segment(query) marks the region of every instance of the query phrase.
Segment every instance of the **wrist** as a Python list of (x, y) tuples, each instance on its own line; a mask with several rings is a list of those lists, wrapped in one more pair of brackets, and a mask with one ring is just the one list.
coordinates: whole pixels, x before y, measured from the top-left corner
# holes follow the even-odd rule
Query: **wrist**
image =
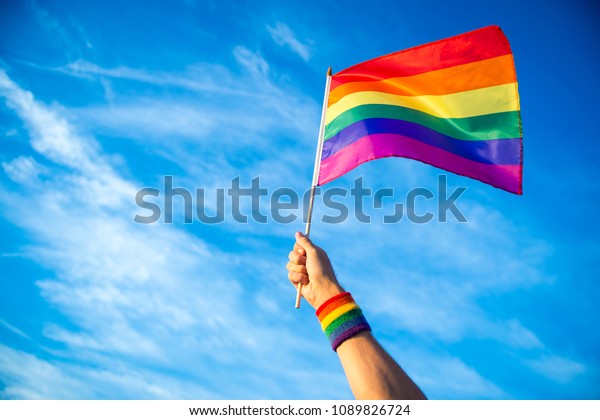
[(331, 298), (335, 296), (345, 292), (341, 285), (340, 285), (335, 281), (327, 281), (325, 285), (320, 288), (319, 292), (315, 294), (315, 299), (311, 304), (314, 309), (318, 309), (322, 304)]
[(371, 331), (371, 327), (366, 320), (360, 308), (356, 303), (350, 293), (344, 292), (331, 297), (327, 300), (317, 309), (316, 314), (323, 330), (329, 340), (334, 351), (344, 342), (358, 335)]

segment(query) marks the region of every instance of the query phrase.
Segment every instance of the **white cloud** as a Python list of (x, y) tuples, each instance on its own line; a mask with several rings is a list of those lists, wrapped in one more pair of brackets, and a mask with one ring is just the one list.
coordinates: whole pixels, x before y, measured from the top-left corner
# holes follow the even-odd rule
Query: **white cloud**
[(96, 167), (96, 163), (88, 158), (94, 155), (96, 146), (93, 141), (84, 139), (78, 136), (72, 136), (66, 121), (56, 115), (53, 110), (37, 106), (31, 93), (20, 89), (13, 81), (9, 79), (5, 72), (0, 69), (0, 95), (6, 98), (8, 106), (15, 110), (20, 117), (27, 122), (31, 137), (31, 144), (36, 151), (47, 156), (58, 163), (74, 168), (89, 170)]
[[(331, 253), (342, 281), (362, 296), (363, 303), (372, 315), (386, 319), (392, 327), (450, 342), (454, 342), (469, 338), (492, 338), (515, 348), (536, 348), (542, 346), (538, 338), (516, 319), (497, 319), (481, 307), (479, 300), (486, 296), (529, 287), (549, 281), (544, 276), (540, 265), (550, 252), (538, 241), (515, 236), (510, 222), (491, 208), (484, 213), (477, 213), (481, 228), (456, 223), (419, 225), (404, 223), (385, 226), (385, 233), (379, 230), (377, 224), (365, 225), (353, 224), (352, 230), (343, 233), (348, 243), (365, 244), (359, 253), (335, 241), (323, 244)], [(325, 236), (332, 237), (327, 231), (334, 229), (339, 233), (340, 226), (321, 225), (315, 228), (316, 235), (325, 228)], [(502, 248), (490, 245), (499, 243), (508, 244)], [(492, 225), (498, 227), (492, 231), (483, 227)], [(520, 238), (511, 244), (507, 237)], [(470, 214), (469, 203), (462, 210)], [(382, 261), (374, 266), (370, 261)]]
[[(253, 269), (271, 258), (263, 253), (227, 254), (173, 225), (140, 225), (133, 223), (135, 189), (132, 182), (120, 175), (94, 138), (81, 135), (57, 108), (51, 109), (2, 74), (0, 93), (24, 122), (29, 132), (34, 150), (57, 166), (48, 167), (47, 179), (15, 176), (17, 169), (34, 166), (34, 157), (26, 156), (2, 165), (18, 182), (27, 179), (16, 193), (0, 187), (4, 215), (28, 234), (32, 242), (21, 250), (25, 257), (55, 273), (54, 277), (36, 282), (42, 295), (50, 305), (69, 319), (71, 327), (46, 322), (43, 333), (47, 341), (40, 350), (45, 359), (4, 347), (0, 349), (0, 380), (7, 385), (3, 392), (9, 398), (213, 398), (221, 397), (282, 398), (292, 394), (277, 384), (285, 382), (292, 388), (307, 388), (306, 397), (338, 397), (346, 391), (320, 389), (317, 384), (325, 379), (309, 361), (330, 352), (324, 343), (315, 343), (299, 332), (313, 330), (305, 326), (292, 330), (285, 325), (293, 321), (285, 317), (272, 318), (273, 304), (262, 293), (291, 296), (292, 292), (283, 274), (276, 287), (265, 288), (260, 281), (255, 286), (240, 282), (268, 276)], [(189, 385), (188, 380), (210, 385), (211, 391)], [(271, 321), (255, 324), (256, 317)], [(231, 377), (231, 366), (235, 366), (236, 378)]]
[[(6, 386), (0, 393), (1, 399), (44, 399), (51, 395), (55, 398), (79, 398), (92, 397), (86, 391), (87, 387), (70, 377), (68, 373), (61, 370), (44, 361), (39, 360), (35, 356), (22, 352), (14, 350), (0, 344), (0, 377)], [(35, 382), (30, 378), (36, 377)]]
[(474, 369), (458, 358), (444, 353), (435, 353), (413, 346), (399, 348), (396, 344), (386, 342), (385, 345), (396, 358), (411, 377), (425, 392), (428, 398), (435, 399), (496, 399), (511, 398), (510, 394), (497, 385), (482, 376)]
[(52, 69), (76, 77), (93, 80), (98, 77), (100, 78), (118, 79), (150, 84), (158, 86), (182, 88), (195, 92), (216, 93), (227, 95), (246, 96), (254, 94), (243, 85), (231, 77), (231, 72), (226, 68), (217, 64), (203, 63), (197, 63), (188, 67), (182, 74), (160, 71), (151, 71), (123, 66), (112, 68), (105, 68), (84, 60), (79, 59), (70, 63), (63, 67)]
[[(57, 274), (36, 283), (45, 299), (73, 322), (74, 328), (47, 322), (43, 332), (52, 345), (45, 346), (47, 360), (5, 348), (0, 350), (0, 380), (11, 384), (4, 392), (11, 398), (131, 397), (136, 398), (218, 398), (222, 397), (287, 398), (294, 393), (280, 384), (304, 389), (306, 398), (348, 398), (340, 368), (332, 378), (319, 369), (335, 369), (337, 363), (315, 325), (297, 325), (298, 319), (285, 311), (285, 298), (293, 299), (293, 290), (285, 283), (284, 253), (268, 239), (272, 236), (288, 237), (302, 225), (226, 224), (222, 229), (237, 232), (230, 239), (245, 250), (229, 254), (176, 226), (161, 225), (145, 226), (133, 224), (135, 181), (119, 174), (119, 166), (83, 127), (134, 140), (153, 153), (174, 161), (183, 172), (177, 183), (189, 187), (226, 187), (232, 176), (242, 175), (242, 183), (260, 174), (262, 186), (292, 186), (299, 191), (309, 185), (319, 108), (313, 99), (273, 82), (269, 66), (261, 55), (239, 46), (233, 54), (248, 72), (241, 75), (219, 66), (198, 63), (177, 74), (121, 67), (108, 69), (80, 60), (61, 70), (94, 82), (110, 80), (110, 103), (71, 110), (43, 104), (0, 72), (0, 92), (26, 125), (35, 151), (55, 164), (42, 167), (33, 156), (22, 156), (2, 164), (6, 174), (22, 188), (16, 194), (0, 189), (5, 215), (34, 239), (22, 252), (26, 257)], [(378, 332), (388, 334), (397, 331), (447, 343), (470, 339), (493, 340), (511, 349), (544, 349), (544, 343), (516, 317), (496, 317), (480, 304), (485, 297), (548, 283), (541, 266), (552, 251), (542, 240), (531, 239), (498, 210), (466, 200), (467, 224), (392, 225), (347, 223), (333, 226), (317, 223), (312, 233), (333, 257), (340, 280), (354, 292)], [(459, 358), (416, 349), (413, 354), (398, 353), (430, 397), (504, 398), (506, 393)], [(381, 184), (394, 185), (399, 178), (412, 185), (431, 175), (420, 163), (395, 164), (393, 171), (382, 171)], [(118, 80), (149, 84), (160, 91), (138, 96), (120, 96)], [(162, 94), (171, 90), (192, 92), (197, 98)], [(4, 366), (18, 362), (30, 368), (21, 373)], [(46, 373), (38, 384), (32, 373), (37, 368)], [(192, 383), (212, 384), (209, 391)], [(323, 383), (334, 383), (338, 386), (323, 390)]]
[(569, 383), (578, 376), (586, 371), (585, 366), (577, 362), (570, 359), (554, 355), (545, 355), (535, 360), (529, 360), (524, 363), (536, 372), (558, 383)]
[(100, 131), (110, 134), (135, 133), (132, 137), (144, 140), (145, 142), (164, 141), (165, 137), (171, 136), (175, 139), (194, 139), (210, 137), (216, 134), (218, 120), (213, 118), (214, 111), (207, 107), (194, 106), (194, 103), (184, 104), (179, 101), (155, 100), (140, 99), (132, 103), (115, 102), (110, 106), (90, 106), (77, 111), (77, 115), (99, 127)]
[(525, 327), (517, 320), (512, 319), (510, 320), (490, 325), (492, 333), (491, 337), (496, 339), (501, 342), (509, 345), (514, 348), (527, 350), (544, 348), (544, 346), (540, 339), (531, 331)]
[(296, 35), (285, 23), (277, 22), (275, 26), (273, 27), (267, 25), (267, 29), (273, 40), (279, 45), (288, 47), (305, 61), (308, 61), (311, 55), (309, 46), (298, 39)]
[[(133, 140), (142, 144), (147, 153), (157, 155), (176, 164), (183, 172), (176, 178), (176, 184), (194, 190), (201, 187), (208, 191), (229, 186), (232, 179), (241, 175), (243, 183), (249, 183), (252, 178), (260, 176), (261, 186), (273, 189), (285, 186), (302, 191), (309, 185), (320, 110), (314, 100), (281, 83), (275, 83), (270, 76), (261, 71), (261, 58), (244, 47), (234, 49), (240, 57), (254, 57), (247, 65), (254, 70), (238, 74), (222, 67), (205, 63), (191, 66), (179, 73), (167, 73), (122, 67), (107, 69), (85, 62), (72, 63), (64, 70), (77, 77), (107, 77), (114, 81), (129, 80), (147, 84), (159, 90), (142, 96), (130, 95), (126, 98), (120, 98), (117, 90), (110, 105), (94, 105), (67, 111), (78, 121), (90, 127), (97, 133)], [(224, 224), (225, 229), (248, 233), (265, 234), (264, 226), (235, 224)], [(272, 225), (267, 234), (289, 234), (290, 226)], [(209, 193), (206, 204), (209, 210), (214, 210), (214, 193)], [(249, 203), (243, 202), (244, 210), (248, 215)], [(193, 93), (181, 96), (181, 88)]]
[[(161, 90), (141, 96), (130, 95), (126, 98), (120, 98), (115, 86), (110, 104), (90, 106), (84, 108), (70, 110), (77, 118), (94, 127), (96, 132), (149, 142), (157, 140), (153, 145), (153, 152), (161, 148), (169, 151), (164, 155), (173, 157), (175, 162), (187, 162), (190, 155), (212, 154), (206, 162), (242, 152), (267, 153), (278, 158), (269, 159), (269, 164), (284, 159), (291, 160), (284, 148), (294, 148), (295, 144), (280, 145), (275, 142), (282, 134), (306, 147), (307, 161), (312, 161), (309, 155), (314, 152), (314, 140), (317, 134), (319, 109), (313, 99), (306, 97), (292, 88), (270, 80), (268, 65), (260, 55), (238, 45), (234, 50), (234, 55), (248, 73), (238, 74), (221, 66), (203, 63), (194, 64), (178, 74), (121, 67), (107, 69), (88, 62), (77, 61), (60, 70), (77, 77), (98, 77), (132, 81), (148, 84)], [(226, 150), (214, 150), (215, 141)], [(194, 94), (182, 95), (181, 88)], [(198, 164), (197, 160), (187, 170)], [(165, 137), (169, 137), (169, 142), (165, 142)], [(199, 146), (202, 150), (192, 150)]]
[(86, 33), (83, 27), (75, 17), (74, 15), (70, 14), (68, 19), (64, 19), (44, 8), (37, 2), (32, 1), (28, 4), (31, 8), (39, 26), (36, 30), (41, 29), (48, 38), (58, 41), (59, 45), (59, 52), (69, 59), (75, 56), (81, 56), (84, 51), (93, 48), (92, 42)]
[(239, 63), (251, 73), (264, 76), (268, 74), (269, 70), (269, 66), (265, 59), (257, 52), (253, 52), (243, 46), (236, 46), (233, 52), (234, 56)]
[(2, 166), (7, 175), (15, 182), (25, 184), (37, 180), (40, 175), (47, 172), (47, 168), (40, 164), (33, 158), (29, 156), (21, 156), (10, 162), (2, 162)]
[(149, 370), (137, 369), (130, 366), (120, 366), (117, 362), (110, 364), (112, 370), (70, 363), (41, 360), (35, 356), (24, 352), (15, 350), (0, 344), (0, 379), (7, 385), (0, 393), (1, 399), (124, 399), (144, 398), (157, 399), (175, 399), (179, 398), (194, 399), (215, 399), (217, 395), (191, 381), (175, 380), (165, 375), (158, 375)]
[(30, 340), (29, 336), (25, 333), (16, 327), (10, 324), (4, 320), (0, 318), (0, 325), (1, 325), (10, 331), (19, 336), (28, 340)]

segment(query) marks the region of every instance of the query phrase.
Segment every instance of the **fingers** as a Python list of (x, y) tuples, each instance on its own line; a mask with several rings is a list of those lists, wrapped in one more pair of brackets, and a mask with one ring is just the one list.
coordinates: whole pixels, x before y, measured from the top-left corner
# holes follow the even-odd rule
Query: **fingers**
[(286, 266), (287, 271), (291, 271), (303, 274), (308, 274), (305, 265), (302, 265), (296, 264), (291, 261), (289, 261)]
[(303, 265), (307, 264), (306, 263), (306, 256), (294, 250), (289, 253), (288, 257), (290, 261), (296, 264)]
[(289, 271), (288, 273), (288, 277), (291, 282), (295, 285), (301, 283), (305, 285), (309, 283), (309, 280), (307, 275), (293, 271)]
[(305, 263), (306, 263), (306, 256), (301, 254), (299, 251), (305, 251), (301, 248), (297, 250), (295, 245), (295, 250), (291, 251), (288, 256), (289, 260), (285, 267), (288, 271), (288, 277), (291, 282), (296, 286), (300, 283), (304, 284), (308, 284), (309, 280)]
[(316, 248), (310, 240), (310, 239), (300, 232), (297, 232), (295, 236), (296, 239), (296, 243), (307, 252), (316, 252)]
[(293, 249), (288, 256), (289, 260), (286, 266), (289, 280), (296, 286), (301, 283), (305, 285), (309, 283), (308, 273), (306, 268), (307, 254), (309, 252), (311, 253), (316, 251), (315, 247), (312, 243), (306, 236), (299, 232), (296, 232), (296, 242)]
[(294, 251), (301, 255), (306, 255), (306, 251), (296, 242), (294, 245)]

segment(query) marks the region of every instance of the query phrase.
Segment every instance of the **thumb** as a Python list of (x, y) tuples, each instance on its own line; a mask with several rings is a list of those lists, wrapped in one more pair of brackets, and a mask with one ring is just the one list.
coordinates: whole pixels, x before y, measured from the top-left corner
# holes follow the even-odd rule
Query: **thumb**
[(298, 244), (308, 252), (315, 252), (316, 250), (315, 246), (313, 244), (309, 238), (300, 232), (296, 232), (296, 233), (295, 237)]

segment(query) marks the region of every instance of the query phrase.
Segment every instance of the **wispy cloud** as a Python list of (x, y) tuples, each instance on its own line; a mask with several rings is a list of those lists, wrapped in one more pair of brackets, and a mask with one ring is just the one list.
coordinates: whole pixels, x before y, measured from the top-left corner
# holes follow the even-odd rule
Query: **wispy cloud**
[[(286, 319), (256, 326), (252, 321), (263, 309), (253, 305), (253, 287), (240, 282), (239, 278), (253, 278), (242, 274), (266, 257), (254, 253), (234, 255), (223, 252), (192, 235), (169, 225), (142, 226), (132, 223), (134, 184), (120, 174), (93, 137), (83, 135), (62, 116), (60, 108), (50, 108), (1, 73), (0, 94), (23, 121), (30, 134), (32, 148), (49, 163), (43, 167), (47, 177), (40, 180), (33, 156), (23, 156), (2, 165), (20, 187), (17, 193), (1, 188), (4, 215), (30, 235), (32, 243), (23, 250), (28, 258), (56, 273), (56, 277), (36, 282), (43, 297), (70, 320), (72, 327), (47, 322), (43, 333), (47, 340), (47, 360), (3, 347), (0, 352), (0, 380), (11, 384), (3, 391), (9, 398), (78, 398), (93, 397), (214, 398), (219, 396), (274, 397), (288, 395), (283, 389), (262, 387), (264, 378), (277, 373), (298, 384), (315, 381), (319, 374), (307, 378), (296, 369), (284, 369), (298, 360), (301, 371), (318, 369), (309, 366), (300, 356), (327, 350), (306, 339), (299, 338), (283, 327)], [(185, 380), (177, 380), (177, 376), (196, 378), (203, 383), (212, 383), (210, 393), (196, 386), (186, 390)], [(237, 365), (238, 377), (233, 381), (227, 374), (230, 365)], [(268, 292), (292, 290), (284, 281)], [(148, 367), (172, 373), (152, 373)], [(256, 369), (271, 373), (255, 376)], [(32, 374), (37, 370), (47, 373), (41, 376)], [(267, 304), (265, 317), (273, 310)], [(174, 348), (163, 343), (179, 343)], [(25, 367), (17, 371), (9, 366)]]
[(245, 68), (253, 74), (262, 75), (267, 75), (269, 71), (269, 66), (265, 59), (259, 54), (250, 50), (243, 46), (237, 46), (233, 52), (234, 56), (239, 63)]
[(400, 350), (397, 345), (385, 342), (386, 346), (398, 357), (404, 368), (414, 373), (413, 379), (425, 389), (429, 398), (436, 399), (440, 398), (475, 399), (498, 399), (511, 398), (511, 395), (500, 387), (484, 377), (458, 357), (449, 355), (444, 352), (431, 352), (415, 346), (404, 346)]
[(35, 356), (21, 351), (15, 350), (0, 344), (0, 377), (7, 386), (0, 392), (1, 399), (88, 399), (101, 398), (105, 399), (150, 398), (156, 399), (197, 398), (215, 399), (219, 396), (193, 382), (155, 374), (151, 370), (105, 361), (104, 366), (109, 365), (110, 370), (103, 367), (67, 362), (42, 360)]
[(4, 96), (9, 107), (16, 111), (19, 116), (27, 123), (31, 136), (31, 145), (38, 152), (47, 156), (54, 161), (72, 168), (90, 171), (102, 171), (101, 164), (95, 161), (96, 145), (94, 141), (78, 136), (72, 136), (66, 120), (59, 117), (53, 110), (37, 106), (31, 93), (20, 89), (6, 74), (3, 70), (0, 70), (0, 95)]
[[(43, 381), (33, 385), (30, 372), (0, 367), (0, 379), (15, 385), (4, 390), (9, 398), (151, 397), (155, 398), (290, 397), (271, 376), (277, 375), (298, 386), (315, 383), (313, 398), (350, 396), (340, 374), (333, 379), (341, 388), (326, 395), (319, 386), (319, 362), (328, 349), (312, 339), (320, 332), (304, 326), (299, 334), (280, 304), (291, 293), (274, 255), (281, 251), (259, 236), (289, 236), (292, 226), (226, 225), (223, 229), (236, 231), (242, 252), (228, 253), (188, 232), (169, 225), (140, 226), (132, 223), (136, 180), (120, 174), (124, 161), (107, 155), (85, 127), (126, 136), (175, 161), (183, 171), (181, 182), (193, 187), (199, 178), (214, 185), (241, 171), (249, 178), (263, 173), (266, 185), (306, 187), (306, 181), (297, 175), (312, 158), (313, 144), (301, 134), (317, 119), (317, 105), (311, 100), (275, 85), (259, 54), (241, 47), (236, 50), (247, 77), (206, 64), (202, 85), (195, 85), (189, 72), (172, 75), (123, 67), (110, 70), (87, 63), (72, 73), (96, 83), (98, 77), (117, 81), (126, 79), (166, 89), (174, 87), (214, 96), (210, 107), (201, 101), (162, 99), (157, 94), (122, 98), (116, 90), (113, 103), (77, 109), (47, 106), (0, 72), (0, 93), (27, 128), (34, 153), (1, 163), (6, 175), (21, 187), (18, 193), (1, 188), (5, 215), (35, 240), (21, 252), (28, 258), (56, 273), (55, 277), (36, 282), (43, 297), (71, 320), (74, 328), (48, 322), (44, 328), (46, 359), (6, 348), (0, 350), (0, 366), (15, 362), (47, 373)], [(319, 225), (314, 237), (336, 238), (344, 234), (344, 243), (332, 240), (321, 243), (331, 254), (342, 282), (358, 297), (377, 332), (385, 336), (399, 331), (449, 344), (470, 340), (494, 340), (509, 351), (520, 350), (541, 353), (546, 359), (525, 359), (522, 364), (546, 376), (557, 365), (556, 381), (566, 381), (586, 371), (584, 365), (555, 354), (517, 317), (492, 315), (480, 302), (484, 297), (551, 283), (541, 268), (553, 249), (543, 241), (526, 236), (500, 211), (466, 199), (462, 208), (472, 220), (471, 224), (387, 225), (370, 224)], [(423, 339), (408, 354), (390, 345), (391, 351), (432, 396), (486, 398), (507, 398), (509, 394), (470, 365), (470, 360), (430, 349)], [(276, 133), (284, 132), (294, 120), (298, 126), (297, 141), (305, 146), (289, 148), (297, 155), (286, 154)], [(431, 174), (424, 167), (407, 164), (394, 173), (416, 184)], [(255, 155), (242, 170), (229, 162), (229, 152), (245, 144)], [(222, 378), (234, 364), (240, 372), (234, 384)], [(212, 382), (210, 391), (177, 376)], [(208, 154), (216, 135), (220, 135), (220, 148)], [(368, 244), (359, 253), (345, 243)], [(251, 108), (253, 93), (265, 100)], [(299, 369), (283, 370), (302, 357)], [(165, 347), (164, 342), (179, 343), (178, 349)], [(241, 84), (248, 85), (240, 96), (235, 93)], [(285, 110), (288, 103), (297, 105), (292, 113)], [(260, 279), (250, 285), (240, 279)], [(373, 267), (374, 260), (389, 262)], [(252, 372), (262, 371), (260, 381)], [(447, 381), (438, 381), (442, 371)], [(178, 141), (163, 142), (169, 136)]]
[[(394, 354), (423, 382), (426, 389), (448, 396), (454, 391), (438, 387), (440, 379), (437, 375), (428, 376), (431, 367), (438, 363), (446, 378), (452, 377), (457, 396), (481, 398), (510, 398), (509, 394), (487, 378), (481, 377), (470, 364), (477, 363), (479, 357), (460, 359), (435, 350), (426, 357), (429, 339), (451, 346), (455, 343), (495, 341), (500, 348), (508, 352), (522, 352), (522, 362), (534, 371), (550, 375), (551, 367), (556, 364), (556, 378), (573, 378), (586, 370), (580, 362), (566, 359), (560, 352), (547, 346), (536, 331), (510, 312), (503, 317), (483, 304), (488, 297), (517, 292), (525, 293), (533, 287), (552, 285), (555, 279), (545, 273), (545, 264), (553, 254), (553, 248), (545, 241), (528, 235), (509, 218), (491, 206), (471, 201), (468, 196), (461, 201), (460, 208), (471, 222), (466, 224), (454, 223), (432, 223), (419, 226), (408, 222), (394, 225), (370, 224), (319, 225), (314, 231), (315, 240), (324, 239), (320, 242), (330, 253), (340, 279), (361, 303), (377, 334), (396, 336), (400, 330), (417, 341), (415, 354), (407, 355), (401, 350)], [(532, 354), (553, 356), (530, 363), (529, 358)], [(411, 364), (412, 358), (422, 358), (427, 369)], [(332, 239), (340, 235), (344, 236), (344, 244)], [(349, 248), (345, 243), (360, 244)]]
[[(388, 236), (372, 226), (355, 226), (344, 234), (353, 240), (371, 243), (358, 255), (353, 255), (351, 250), (334, 243), (328, 244), (341, 263), (338, 269), (349, 282), (363, 294), (374, 315), (385, 316), (396, 327), (422, 335), (434, 336), (441, 340), (450, 342), (462, 340), (467, 337), (495, 338), (504, 343), (522, 348), (541, 347), (539, 339), (516, 319), (497, 320), (478, 304), (481, 298), (491, 293), (504, 293), (550, 282), (543, 272), (543, 263), (551, 253), (551, 248), (542, 241), (516, 234), (517, 229), (510, 221), (492, 207), (480, 212), (481, 205), (465, 200), (460, 207), (469, 218), (478, 220), (468, 224), (452, 223), (433, 223), (422, 225), (407, 223), (385, 226)], [(368, 267), (368, 278), (384, 279), (382, 281), (364, 282), (357, 276), (356, 265)], [(368, 262), (378, 257), (389, 263), (372, 267)], [(502, 251), (490, 244), (505, 243)], [(499, 228), (493, 230), (485, 229), (491, 224)], [(328, 230), (340, 227), (322, 226)]]
[(2, 167), (9, 178), (18, 183), (25, 184), (38, 179), (40, 175), (48, 172), (46, 168), (35, 160), (32, 156), (20, 156), (9, 162), (2, 162)]
[(67, 19), (62, 19), (57, 16), (41, 5), (36, 1), (32, 1), (27, 5), (31, 8), (40, 28), (47, 34), (48, 38), (58, 40), (60, 44), (60, 51), (67, 59), (71, 60), (75, 57), (81, 56), (83, 51), (88, 50), (93, 48), (92, 42), (86, 33), (82, 25), (72, 16)]
[[(0, 380), (4, 385), (2, 398), (287, 398), (300, 388), (304, 398), (348, 398), (350, 394), (337, 361), (314, 323), (297, 324), (299, 317), (285, 306), (294, 298), (283, 269), (288, 238), (300, 225), (226, 223), (219, 226), (139, 225), (133, 223), (135, 191), (143, 186), (159, 186), (161, 175), (176, 173), (176, 184), (189, 189), (227, 187), (232, 177), (241, 176), (243, 184), (260, 175), (263, 188), (291, 187), (302, 193), (310, 181), (320, 102), (299, 90), (290, 75), (268, 59), (277, 46), (309, 62), (312, 44), (283, 23), (258, 27), (274, 41), (265, 45), (238, 39), (229, 45), (228, 66), (196, 58), (167, 70), (136, 61), (104, 61), (77, 52), (94, 48), (82, 25), (57, 19), (42, 10), (37, 17), (66, 50), (69, 64), (51, 68), (42, 64), (33, 70), (77, 89), (96, 92), (95, 100), (45, 103), (24, 87), (0, 70), (0, 93), (10, 113), (23, 123), (6, 130), (6, 137), (29, 138), (30, 150), (24, 145), (2, 157), (3, 184), (0, 189), (3, 216), (27, 236), (28, 244), (2, 256), (17, 255), (46, 269), (47, 275), (34, 283), (43, 299), (67, 321), (46, 321), (41, 331), (31, 331), (10, 319), (0, 321), (0, 329), (28, 341), (27, 352), (0, 345)], [(470, 223), (363, 225), (351, 221), (333, 226), (319, 223), (320, 205), (315, 211), (314, 239), (330, 253), (341, 281), (353, 292), (368, 316), (376, 335), (432, 398), (509, 398), (514, 395), (499, 375), (482, 368), (481, 355), (459, 349), (492, 347), (501, 355), (494, 363), (527, 372), (522, 377), (570, 386), (598, 377), (588, 361), (554, 347), (539, 326), (516, 311), (495, 308), (501, 298), (551, 286), (556, 279), (545, 268), (556, 252), (544, 236), (530, 233), (484, 198), (465, 195), (460, 204)], [(373, 187), (425, 185), (438, 172), (419, 163), (397, 160), (366, 165), (353, 172), (370, 174)], [(351, 176), (334, 184), (349, 187)], [(214, 193), (207, 204), (214, 207)]]
[(240, 83), (235, 80), (228, 69), (220, 65), (205, 63), (198, 63), (187, 68), (183, 74), (155, 70), (151, 71), (142, 69), (136, 69), (125, 66), (119, 66), (112, 68), (105, 68), (84, 60), (79, 59), (64, 66), (52, 69), (77, 77), (86, 78), (92, 80), (96, 77), (104, 77), (146, 83), (158, 86), (173, 87), (178, 87), (197, 92), (228, 94), (239, 96), (244, 95), (253, 95), (254, 93), (248, 90)]
[[(148, 152), (170, 161), (184, 170), (177, 183), (192, 189), (199, 187), (227, 187), (233, 177), (240, 176), (250, 179), (260, 175), (262, 186), (274, 188), (284, 186), (305, 190), (307, 182), (298, 173), (309, 173), (312, 162), (317, 132), (319, 108), (315, 101), (285, 84), (273, 79), (261, 54), (239, 45), (231, 51), (242, 70), (238, 71), (207, 63), (198, 63), (179, 72), (168, 73), (121, 67), (107, 69), (81, 60), (59, 70), (95, 82), (100, 78), (107, 78), (114, 82), (112, 100), (107, 104), (99, 104), (68, 110), (79, 121), (92, 128), (96, 133), (119, 137), (140, 142)], [(130, 94), (125, 97), (119, 96), (117, 83), (126, 80), (146, 84), (157, 90), (144, 89), (142, 95)], [(236, 225), (225, 226), (236, 230), (249, 228)], [(235, 164), (242, 158), (246, 163), (242, 166)], [(281, 143), (281, 137), (289, 139)]]
[[(94, 78), (98, 77), (119, 80), (129, 80), (154, 86), (162, 90), (148, 94), (123, 98), (113, 91), (111, 95), (111, 103), (106, 106), (91, 106), (73, 111), (93, 124), (95, 129), (103, 131), (114, 129), (113, 133), (133, 138), (162, 138), (169, 136), (197, 139), (212, 139), (217, 135), (221, 145), (234, 144), (237, 150), (246, 143), (251, 143), (254, 150), (264, 150), (274, 143), (276, 134), (284, 133), (312, 147), (316, 135), (311, 128), (318, 119), (318, 107), (314, 101), (298, 92), (290, 93), (293, 89), (272, 81), (269, 74), (269, 65), (260, 54), (238, 45), (233, 51), (233, 55), (247, 74), (240, 74), (219, 65), (200, 63), (190, 66), (180, 73), (152, 71), (122, 67), (107, 69), (85, 61), (74, 62), (58, 70), (77, 77)], [(200, 96), (189, 97), (171, 93), (166, 99), (165, 91), (182, 88)]]
[(277, 22), (274, 27), (267, 25), (267, 30), (277, 45), (288, 47), (305, 61), (309, 60), (311, 54), (309, 45), (300, 41), (295, 34), (285, 23)]
[(584, 373), (586, 370), (585, 366), (575, 361), (562, 357), (554, 355), (546, 355), (534, 360), (526, 361), (526, 363), (532, 370), (556, 382), (563, 383), (569, 383), (579, 375)]
[(19, 329), (2, 319), (0, 319), (0, 325), (17, 335), (30, 341), (30, 337), (25, 333)]

